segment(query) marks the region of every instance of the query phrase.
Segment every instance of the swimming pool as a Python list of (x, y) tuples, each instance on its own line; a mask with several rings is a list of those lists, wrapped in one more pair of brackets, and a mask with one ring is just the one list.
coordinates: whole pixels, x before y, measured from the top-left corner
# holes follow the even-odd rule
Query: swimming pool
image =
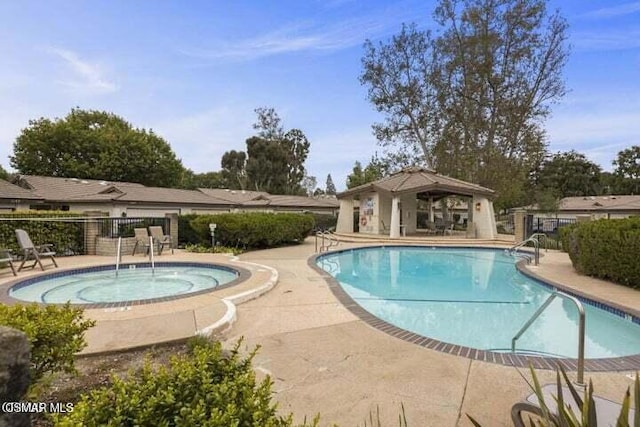
[(59, 272), (22, 281), (9, 288), (9, 296), (24, 301), (43, 303), (64, 303), (68, 301), (74, 304), (105, 304), (119, 302), (146, 301), (155, 301), (159, 299), (197, 294), (231, 283), (239, 277), (239, 271), (223, 266), (197, 263), (156, 263), (155, 272), (146, 264), (123, 264), (117, 274), (113, 266), (102, 266)]
[[(518, 261), (503, 250), (475, 248), (375, 247), (349, 250), (326, 254), (316, 258), (317, 266), (334, 277), (351, 299), (372, 315), (404, 330), (450, 344), (495, 352), (511, 352), (511, 339), (550, 295), (553, 289), (519, 272), (514, 264)], [(517, 345), (518, 352), (529, 355), (573, 358), (577, 357), (578, 314), (576, 308), (569, 300), (557, 298), (519, 339)], [(586, 314), (585, 357), (590, 358), (612, 358), (640, 354), (640, 325), (630, 316), (619, 316), (583, 302)]]

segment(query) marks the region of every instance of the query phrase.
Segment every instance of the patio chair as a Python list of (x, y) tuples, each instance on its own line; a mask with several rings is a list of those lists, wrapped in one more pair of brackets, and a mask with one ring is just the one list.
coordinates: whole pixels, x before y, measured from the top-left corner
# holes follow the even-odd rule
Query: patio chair
[(0, 264), (5, 263), (9, 266), (14, 276), (17, 276), (17, 273), (12, 263), (13, 259), (11, 252), (9, 249), (0, 249)]
[(55, 267), (58, 267), (55, 258), (55, 251), (52, 250), (52, 244), (47, 244), (36, 246), (34, 245), (26, 231), (21, 229), (16, 229), (15, 232), (18, 243), (23, 252), (23, 258), (22, 262), (18, 268), (18, 272), (25, 268), (25, 263), (30, 260), (34, 261), (32, 265), (28, 266), (29, 268), (33, 268), (38, 264), (44, 272), (44, 267), (41, 261), (41, 258), (49, 258)]
[(149, 226), (149, 232), (158, 248), (158, 255), (161, 255), (163, 249), (167, 245), (171, 250), (172, 254), (174, 253), (173, 249), (172, 240), (170, 235), (165, 235), (161, 226)]
[[(524, 427), (529, 425), (523, 418), (523, 413), (529, 413), (538, 417), (542, 417), (542, 410), (539, 404), (538, 398), (535, 393), (527, 397), (525, 401), (517, 403), (512, 406), (511, 413), (512, 420), (515, 427)], [(597, 419), (597, 425), (615, 425), (621, 409), (622, 405), (604, 398), (592, 396), (595, 403)], [(542, 387), (544, 397), (544, 401), (548, 408), (552, 417), (557, 417), (558, 410), (556, 401), (554, 397), (558, 394), (557, 384), (549, 384)], [(562, 387), (562, 394), (565, 404), (570, 406), (573, 410), (574, 414), (580, 419), (581, 413), (581, 408), (574, 399), (568, 387)], [(635, 410), (629, 409), (629, 425), (633, 425)]]
[(146, 228), (134, 228), (134, 232), (135, 242), (132, 253), (133, 257), (136, 253), (136, 252), (139, 247), (144, 249), (144, 255), (148, 254), (150, 246), (149, 237), (148, 233)]

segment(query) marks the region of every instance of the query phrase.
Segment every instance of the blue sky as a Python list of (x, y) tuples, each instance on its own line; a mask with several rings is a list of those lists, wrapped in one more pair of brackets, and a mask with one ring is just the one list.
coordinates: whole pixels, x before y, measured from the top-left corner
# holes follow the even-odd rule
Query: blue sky
[[(0, 0), (0, 54), (3, 59), (0, 69), (0, 162), (7, 170), (15, 139), (31, 118), (65, 116), (72, 107), (105, 110), (116, 113), (138, 127), (151, 128), (168, 141), (185, 166), (197, 172), (219, 170), (221, 154), (230, 149), (244, 149), (245, 139), (253, 134), (254, 109), (263, 106), (275, 107), (286, 128), (300, 128), (312, 142), (307, 168), (322, 187), (329, 172), (340, 190), (356, 159), (365, 163), (378, 148), (370, 125), (380, 118), (365, 98), (366, 90), (358, 81), (364, 39), (384, 40), (398, 31), (402, 22), (417, 22), (423, 29), (432, 27), (431, 17), (434, 1), (360, 1), (356, 0), (236, 1), (27, 1)], [(609, 171), (617, 152), (640, 142), (640, 1), (551, 0), (550, 9), (559, 8), (568, 21), (572, 53), (564, 74), (570, 93), (553, 110), (553, 116), (546, 122), (551, 152), (576, 149)]]

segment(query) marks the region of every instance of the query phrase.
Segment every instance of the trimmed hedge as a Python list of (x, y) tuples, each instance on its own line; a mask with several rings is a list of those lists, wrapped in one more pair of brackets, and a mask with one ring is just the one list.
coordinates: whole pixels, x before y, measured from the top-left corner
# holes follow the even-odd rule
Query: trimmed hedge
[(604, 279), (640, 290), (640, 264), (637, 259), (640, 249), (640, 216), (624, 219), (605, 219), (589, 222), (584, 222), (562, 228), (560, 234), (564, 250), (568, 252), (574, 267), (580, 273), (594, 277)]
[(198, 237), (198, 243), (211, 246), (211, 239), (209, 227), (209, 223), (216, 223), (215, 239), (217, 244), (230, 247), (239, 247), (247, 249), (260, 249), (300, 243), (309, 235), (314, 226), (314, 219), (312, 215), (292, 213), (227, 213), (229, 214), (206, 215), (199, 215), (189, 223)]
[(198, 214), (186, 214), (178, 216), (178, 245), (181, 247), (188, 245), (195, 245), (200, 243), (200, 240), (197, 234), (191, 225), (190, 222), (199, 216)]
[(337, 223), (337, 216), (329, 214), (322, 214), (312, 213), (311, 215), (313, 216), (315, 224), (314, 229), (319, 231), (322, 230), (322, 231), (331, 229), (335, 230)]
[[(46, 244), (53, 244), (58, 256), (84, 254), (84, 224), (80, 222), (39, 221), (32, 219), (45, 218), (71, 218), (84, 217), (84, 214), (64, 211), (26, 211), (22, 212), (6, 213), (0, 214), (0, 241), (4, 247), (11, 249), (17, 254), (21, 252), (15, 236), (15, 229), (20, 228), (26, 231), (35, 245)], [(6, 218), (11, 220), (2, 220)]]

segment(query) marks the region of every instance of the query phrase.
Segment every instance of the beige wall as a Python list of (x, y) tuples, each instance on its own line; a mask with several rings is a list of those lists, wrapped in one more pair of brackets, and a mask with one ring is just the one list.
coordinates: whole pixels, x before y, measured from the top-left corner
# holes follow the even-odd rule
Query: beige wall
[[(359, 232), (365, 234), (378, 234), (380, 229), (380, 198), (378, 193), (368, 193), (360, 195), (359, 216), (360, 225), (359, 226)], [(363, 217), (366, 221), (366, 225), (362, 223)], [(390, 214), (390, 206), (389, 208), (389, 216)]]
[(479, 239), (495, 239), (497, 236), (497, 232), (495, 219), (495, 215), (492, 202), (488, 198), (480, 196), (473, 196), (473, 220), (475, 232), (475, 237)]
[(405, 228), (405, 232), (408, 234), (415, 233), (417, 228), (417, 200), (415, 194), (409, 194), (401, 197), (400, 201), (402, 214), (401, 223)]

